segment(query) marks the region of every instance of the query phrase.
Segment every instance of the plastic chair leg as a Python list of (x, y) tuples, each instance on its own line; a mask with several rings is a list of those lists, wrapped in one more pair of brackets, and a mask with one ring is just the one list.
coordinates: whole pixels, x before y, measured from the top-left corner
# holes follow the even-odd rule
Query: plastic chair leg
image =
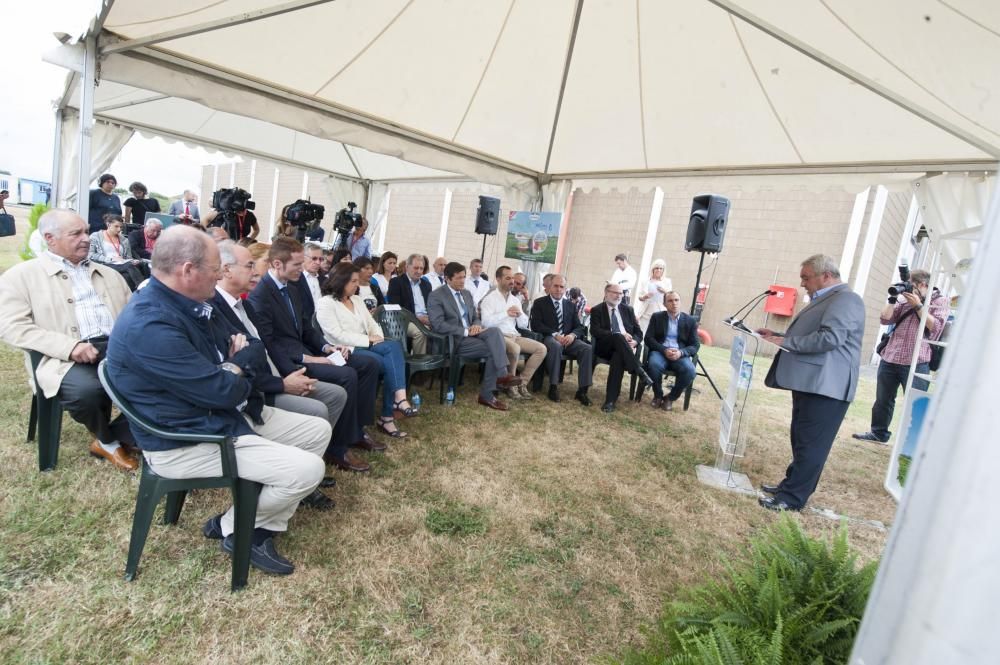
[(231, 590), (235, 592), (247, 586), (250, 562), (250, 549), (252, 536), (254, 529), (259, 488), (258, 484), (247, 480), (239, 479), (235, 481), (233, 489), (235, 513), (234, 537), (234, 547), (232, 559), (232, 575)]
[(29, 419), (26, 441), (31, 442), (35, 440), (36, 434), (36, 429), (38, 418), (38, 404), (37, 397), (33, 394), (30, 408)]
[(187, 490), (177, 490), (179, 491), (168, 492), (166, 500), (163, 521), (164, 524), (177, 524), (185, 502)]
[(125, 575), (126, 580), (131, 581), (135, 579), (138, 566), (150, 528), (155, 510), (161, 495), (158, 491), (156, 481), (143, 477), (140, 482), (140, 487), (137, 494), (135, 514), (134, 515)]
[(57, 464), (62, 421), (62, 406), (57, 398), (47, 399), (39, 396), (38, 400), (37, 427), (39, 454), (39, 471), (53, 470)]

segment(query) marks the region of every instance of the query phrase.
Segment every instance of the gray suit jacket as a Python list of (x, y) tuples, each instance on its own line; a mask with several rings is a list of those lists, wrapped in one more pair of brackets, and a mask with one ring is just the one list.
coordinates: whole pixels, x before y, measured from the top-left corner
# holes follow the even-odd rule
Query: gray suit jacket
[[(431, 292), (427, 299), (427, 307), (432, 329), (436, 332), (454, 336), (460, 338), (464, 336), (465, 329), (457, 302), (451, 289), (446, 285)], [(482, 325), (473, 302), (471, 294), (468, 290), (463, 290), (462, 294), (467, 310), (471, 325)]]
[(864, 332), (865, 312), (862, 298), (850, 290), (845, 283), (836, 287), (803, 309), (786, 330), (782, 344), (783, 350), (778, 352), (765, 379), (766, 386), (822, 395), (840, 400), (850, 401), (854, 398), (859, 374), (861, 345)]

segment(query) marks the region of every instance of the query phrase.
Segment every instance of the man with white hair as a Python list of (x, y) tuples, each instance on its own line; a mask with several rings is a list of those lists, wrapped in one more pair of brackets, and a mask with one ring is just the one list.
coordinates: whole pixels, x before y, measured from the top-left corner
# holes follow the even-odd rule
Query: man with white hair
[(156, 243), (162, 230), (162, 222), (158, 219), (149, 216), (144, 223), (142, 228), (134, 230), (128, 234), (128, 240), (131, 247), (133, 256), (142, 259), (150, 259)]
[[(219, 249), (208, 235), (191, 227), (175, 226), (162, 233), (153, 258), (151, 280), (122, 313), (108, 351), (108, 373), (119, 391), (131, 402), (137, 413), (168, 432), (233, 436), (239, 477), (261, 483), (251, 550), (251, 565), (267, 573), (285, 575), (294, 572), (294, 565), (276, 551), (273, 537), (284, 530), (300, 502), (314, 493), (326, 470), (321, 457), (333, 431), (327, 420), (270, 408), (253, 388), (253, 380), (264, 353), (263, 344), (235, 332), (207, 301), (213, 298), (222, 267)], [(169, 478), (214, 477), (222, 473), (219, 445), (207, 443), (181, 443), (141, 430), (135, 436), (149, 465), (156, 474)], [(222, 538), (222, 550), (233, 553), (234, 510), (208, 521), (202, 532), (209, 538)]]
[(139, 466), (131, 452), (121, 445), (132, 446), (134, 439), (124, 418), (111, 419), (111, 403), (97, 377), (96, 366), (105, 349), (115, 321), (128, 302), (131, 292), (122, 276), (111, 268), (87, 260), (90, 243), (87, 222), (71, 210), (56, 209), (43, 214), (37, 227), (48, 248), (38, 258), (17, 264), (0, 276), (0, 337), (9, 344), (26, 351), (38, 351), (45, 356), (36, 371), (37, 389), (48, 398), (57, 396), (71, 416), (86, 427), (96, 438), (90, 445), (90, 454), (106, 459), (119, 469), (133, 471)]

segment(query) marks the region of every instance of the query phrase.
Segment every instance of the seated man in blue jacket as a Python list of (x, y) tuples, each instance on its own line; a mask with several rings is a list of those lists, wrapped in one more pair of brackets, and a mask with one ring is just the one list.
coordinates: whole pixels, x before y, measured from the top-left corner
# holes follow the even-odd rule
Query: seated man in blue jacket
[[(332, 429), (325, 419), (282, 411), (265, 405), (252, 386), (254, 368), (260, 363), (263, 345), (235, 332), (207, 301), (213, 297), (221, 266), (218, 248), (208, 235), (191, 227), (175, 226), (162, 233), (152, 259), (152, 277), (146, 287), (134, 296), (117, 321), (107, 357), (109, 373), (117, 387), (141, 415), (162, 428), (176, 432), (234, 436), (239, 476), (262, 483), (252, 541), (251, 564), (271, 574), (291, 574), (295, 566), (275, 550), (273, 536), (284, 531), (299, 502), (311, 495), (323, 478), (325, 466), (320, 456), (330, 440)], [(135, 438), (153, 472), (168, 478), (209, 477), (221, 475), (220, 448), (213, 444), (186, 444), (167, 440), (135, 427)], [(204, 535), (222, 539), (222, 550), (232, 553), (233, 509), (216, 520), (209, 520)]]
[[(669, 411), (673, 409), (673, 404), (693, 382), (696, 373), (693, 358), (700, 348), (700, 341), (697, 333), (698, 325), (694, 318), (680, 311), (680, 295), (675, 291), (670, 291), (665, 294), (666, 310), (653, 314), (643, 340), (649, 349), (648, 364), (648, 372), (653, 382), (654, 399), (651, 406)], [(665, 398), (662, 389), (662, 379), (664, 372), (669, 370), (675, 373), (674, 387)]]

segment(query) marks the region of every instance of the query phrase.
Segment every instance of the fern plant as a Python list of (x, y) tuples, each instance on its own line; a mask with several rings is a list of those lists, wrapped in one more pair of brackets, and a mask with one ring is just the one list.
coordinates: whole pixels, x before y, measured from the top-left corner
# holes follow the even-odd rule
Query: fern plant
[(668, 603), (657, 625), (649, 633), (650, 640), (646, 650), (629, 652), (623, 660), (630, 665), (664, 664), (669, 665), (822, 665), (847, 662), (874, 577), (877, 561), (858, 568), (856, 555), (848, 547), (846, 525), (842, 525), (832, 544), (806, 536), (795, 520), (785, 515), (773, 527), (752, 539), (749, 555), (743, 560), (726, 563), (726, 575), (681, 594), (683, 598)]
[(40, 217), (49, 210), (49, 206), (43, 203), (39, 203), (32, 206), (28, 218), (28, 225), (24, 237), (24, 242), (19, 252), (20, 259), (26, 261), (36, 257), (30, 246), (30, 240), (34, 232), (38, 227), (38, 222)]

